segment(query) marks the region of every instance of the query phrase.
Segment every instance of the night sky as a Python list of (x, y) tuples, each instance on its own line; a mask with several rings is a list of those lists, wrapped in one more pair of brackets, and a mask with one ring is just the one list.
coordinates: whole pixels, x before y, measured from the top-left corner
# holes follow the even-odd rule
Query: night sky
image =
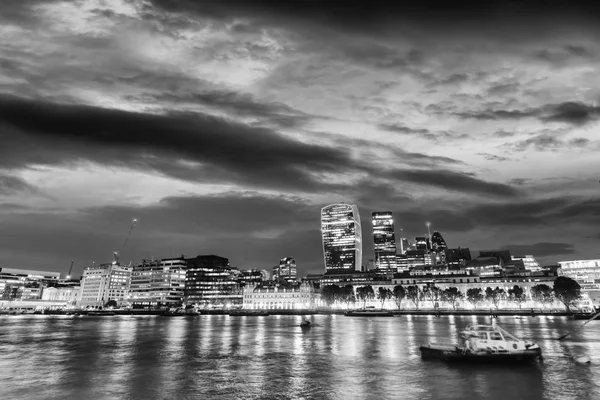
[(239, 1), (135, 1), (116, 0), (52, 1), (2, 0), (0, 14), (0, 267), (67, 271), (73, 258), (77, 276), (85, 265), (110, 261), (123, 242), (134, 218), (139, 220), (120, 258), (124, 262), (183, 255), (218, 254), (240, 268), (270, 268), (285, 256), (296, 257), (300, 274), (324, 272), (318, 214), (322, 206), (341, 201), (358, 205), (362, 218), (365, 260), (372, 258), (371, 211), (394, 211), (396, 228), (411, 239), (426, 232), (425, 221), (441, 232), (449, 246), (475, 250), (509, 248), (516, 254), (533, 254), (543, 263), (600, 256), (600, 8), (576, 2), (447, 2), (443, 7), (428, 1), (391, 2)]

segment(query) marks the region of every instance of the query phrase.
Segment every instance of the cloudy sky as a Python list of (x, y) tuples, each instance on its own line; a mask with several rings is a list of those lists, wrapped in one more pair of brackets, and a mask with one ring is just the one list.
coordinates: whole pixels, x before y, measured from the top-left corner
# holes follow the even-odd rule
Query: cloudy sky
[(270, 268), (286, 255), (297, 258), (300, 274), (323, 272), (319, 219), (320, 207), (340, 201), (358, 204), (362, 216), (365, 260), (372, 257), (370, 212), (392, 209), (397, 228), (410, 238), (426, 232), (426, 220), (442, 233), (449, 245), (483, 249), (508, 248), (517, 254), (533, 254), (546, 264), (567, 259), (600, 257), (600, 29), (599, 10), (571, 1), (562, 6), (516, 2), (453, 2), (441, 8), (428, 1), (403, 2), (403, 6), (375, 2), (120, 0), (50, 1), (2, 0), (0, 19), (0, 267), (67, 271), (73, 258), (76, 274), (93, 262), (108, 262), (123, 243), (134, 217), (139, 221), (121, 255), (122, 261), (200, 254), (220, 254), (240, 268)]

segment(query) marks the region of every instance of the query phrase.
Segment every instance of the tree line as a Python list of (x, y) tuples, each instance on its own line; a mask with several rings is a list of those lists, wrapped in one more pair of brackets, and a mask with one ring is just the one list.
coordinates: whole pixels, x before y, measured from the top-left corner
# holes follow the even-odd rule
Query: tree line
[[(430, 302), (432, 307), (436, 308), (440, 302), (445, 302), (451, 305), (455, 310), (461, 301), (467, 301), (476, 309), (479, 305), (486, 301), (498, 309), (502, 301), (509, 301), (521, 308), (523, 303), (528, 299), (524, 288), (516, 285), (507, 290), (499, 287), (494, 288), (488, 287), (484, 290), (480, 288), (470, 288), (464, 293), (456, 287), (439, 288), (434, 283), (429, 283), (424, 286), (411, 285), (407, 286), (397, 285), (391, 289), (380, 286), (376, 292), (371, 285), (358, 286), (355, 292), (353, 285), (349, 284), (341, 287), (334, 284), (324, 286), (321, 291), (322, 298), (329, 307), (338, 304), (344, 304), (349, 308), (352, 304), (361, 303), (364, 309), (367, 303), (377, 299), (381, 304), (382, 310), (388, 301), (394, 301), (399, 310), (404, 302), (411, 302), (418, 310), (423, 303)], [(539, 284), (531, 287), (531, 296), (534, 301), (541, 304), (542, 308), (558, 300), (566, 307), (567, 312), (571, 312), (571, 307), (577, 307), (577, 301), (581, 299), (581, 288), (577, 282), (567, 277), (558, 277), (554, 282), (552, 287), (545, 284)]]

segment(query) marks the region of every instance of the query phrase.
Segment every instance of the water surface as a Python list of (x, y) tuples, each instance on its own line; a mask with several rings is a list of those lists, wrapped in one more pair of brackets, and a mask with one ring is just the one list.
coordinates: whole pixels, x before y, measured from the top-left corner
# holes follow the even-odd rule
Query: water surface
[[(299, 328), (300, 316), (241, 317), (207, 315), (194, 317), (128, 316), (103, 317), (30, 315), (26, 316), (0, 316), (0, 399), (348, 399), (569, 399), (600, 399), (600, 322), (593, 321), (564, 342), (555, 339), (583, 323), (562, 317), (500, 317), (497, 322), (514, 335), (537, 342), (543, 349), (544, 361), (528, 366), (449, 365), (442, 362), (421, 360), (418, 346), (429, 341), (456, 339), (457, 330), (472, 322), (489, 323), (488, 317), (459, 317), (403, 316), (391, 318), (368, 318), (318, 315), (309, 317), (314, 325), (308, 330)], [(591, 357), (591, 364), (577, 364), (574, 359), (583, 355)]]

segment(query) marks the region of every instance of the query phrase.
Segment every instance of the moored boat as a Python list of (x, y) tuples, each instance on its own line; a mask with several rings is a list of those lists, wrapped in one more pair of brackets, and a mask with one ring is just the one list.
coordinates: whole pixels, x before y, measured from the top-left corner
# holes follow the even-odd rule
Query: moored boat
[(346, 316), (371, 317), (392, 317), (395, 315), (391, 312), (382, 310), (354, 310), (352, 311), (348, 311), (343, 314)]
[(236, 311), (229, 313), (229, 316), (269, 316), (270, 314), (266, 311), (255, 311), (245, 310), (247, 311), (239, 310), (241, 311)]
[(100, 311), (91, 311), (87, 313), (87, 316), (115, 316), (115, 313), (116, 312), (99, 310)]
[(537, 344), (523, 341), (496, 325), (470, 325), (460, 333), (461, 343), (457, 345), (431, 342), (419, 348), (423, 359), (433, 358), (448, 361), (476, 362), (491, 363), (514, 362), (518, 363), (531, 361), (542, 356), (541, 348)]

